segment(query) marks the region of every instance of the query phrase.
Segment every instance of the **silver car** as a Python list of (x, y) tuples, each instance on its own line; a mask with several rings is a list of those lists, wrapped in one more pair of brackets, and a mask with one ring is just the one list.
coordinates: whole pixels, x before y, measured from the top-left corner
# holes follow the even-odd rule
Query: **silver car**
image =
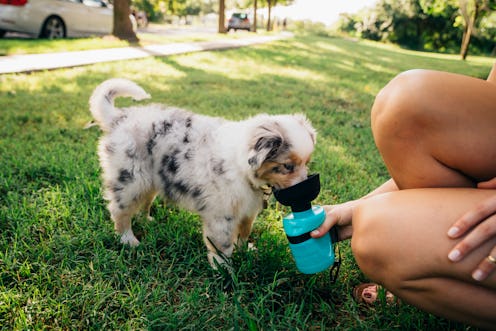
[(103, 0), (0, 0), (0, 37), (9, 31), (25, 33), (43, 38), (58, 38), (110, 34), (113, 26), (113, 7)]
[(251, 23), (246, 13), (233, 13), (228, 22), (227, 30), (228, 32), (232, 29), (236, 31), (239, 30), (245, 30), (250, 31), (251, 29)]

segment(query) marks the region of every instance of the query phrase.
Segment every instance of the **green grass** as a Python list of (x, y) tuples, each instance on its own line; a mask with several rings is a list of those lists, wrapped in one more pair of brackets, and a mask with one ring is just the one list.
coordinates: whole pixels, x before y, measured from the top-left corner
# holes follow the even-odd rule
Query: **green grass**
[[(121, 246), (114, 233), (102, 196), (96, 147), (100, 134), (96, 128), (82, 130), (89, 119), (88, 99), (95, 85), (113, 76), (133, 79), (151, 93), (153, 101), (188, 108), (199, 113), (239, 119), (262, 112), (275, 113), (305, 112), (319, 131), (318, 143), (311, 168), (321, 173), (323, 188), (317, 202), (321, 204), (337, 203), (360, 197), (385, 180), (387, 173), (374, 146), (369, 125), (369, 110), (376, 93), (397, 73), (412, 68), (440, 69), (486, 78), (494, 58), (470, 58), (464, 63), (455, 57), (413, 52), (373, 43), (306, 36), (248, 48), (96, 65), (63, 70), (0, 76), (0, 330), (50, 329), (135, 330), (139, 329), (162, 330), (188, 329), (195, 330), (330, 330), (466, 330), (466, 326), (429, 315), (405, 304), (393, 307), (382, 305), (366, 309), (358, 307), (351, 297), (352, 287), (366, 279), (356, 266), (347, 242), (342, 243), (344, 259), (338, 283), (330, 284), (328, 272), (308, 276), (297, 273), (281, 225), (282, 209), (273, 203), (259, 216), (251, 236), (259, 250), (252, 252), (241, 246), (233, 258), (234, 274), (213, 271), (208, 265), (198, 216), (155, 202), (154, 211), (155, 221), (136, 220), (135, 229), (142, 243), (136, 250)], [(118, 105), (128, 105), (131, 101), (121, 100)]]

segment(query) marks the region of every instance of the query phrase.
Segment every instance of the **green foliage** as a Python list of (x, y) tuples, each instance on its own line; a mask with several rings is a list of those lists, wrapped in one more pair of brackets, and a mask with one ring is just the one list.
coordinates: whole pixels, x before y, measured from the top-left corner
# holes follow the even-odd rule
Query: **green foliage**
[[(338, 25), (338, 29), (356, 36), (372, 40), (392, 42), (411, 49), (453, 53), (459, 53), (463, 31), (464, 21), (460, 13), (459, 0), (403, 0), (399, 1), (387, 0), (380, 0), (372, 10), (366, 10), (354, 15), (343, 15)], [(474, 35), (470, 50), (471, 54), (489, 54), (494, 51), (496, 36), (495, 12), (492, 8), (494, 0), (479, 1), (485, 4), (481, 9), (480, 17), (476, 23), (479, 28)]]
[(457, 8), (459, 4), (459, 0), (420, 0), (419, 3), (421, 7), (424, 12), (430, 15), (437, 16), (447, 16), (447, 12), (451, 12), (453, 8)]
[(132, 7), (140, 11), (144, 11), (146, 14), (149, 21), (153, 22), (157, 22), (162, 20), (164, 16), (164, 11), (163, 13), (162, 7), (163, 1), (151, 0), (132, 0)]
[(150, 22), (161, 22), (166, 15), (173, 15), (183, 17), (187, 15), (197, 15), (201, 13), (209, 13), (213, 11), (212, 1), (192, 0), (132, 0), (132, 6), (138, 10), (145, 11)]
[(169, 13), (177, 16), (182, 17), (189, 15), (197, 15), (200, 13), (201, 9), (201, 5), (199, 0), (169, 0)]
[[(359, 307), (351, 297), (352, 287), (366, 279), (356, 266), (348, 242), (342, 243), (344, 261), (338, 282), (331, 285), (327, 272), (310, 276), (298, 274), (289, 253), (281, 222), (285, 210), (273, 202), (257, 219), (251, 238), (258, 250), (239, 247), (233, 258), (233, 273), (215, 272), (208, 265), (198, 216), (156, 201), (153, 207), (154, 222), (137, 216), (134, 227), (142, 244), (136, 248), (123, 247), (115, 235), (102, 196), (96, 148), (100, 133), (96, 128), (82, 129), (91, 118), (88, 109), (88, 98), (96, 85), (111, 77), (122, 77), (134, 80), (152, 95), (153, 101), (186, 108), (202, 114), (238, 119), (264, 112), (273, 114), (304, 112), (318, 129), (318, 142), (311, 169), (321, 173), (322, 191), (317, 202), (323, 204), (342, 202), (361, 196), (389, 177), (374, 146), (369, 125), (369, 109), (377, 92), (398, 72), (419, 67), (458, 72), (481, 78), (487, 77), (493, 59), (474, 57), (463, 63), (453, 56), (414, 52), (370, 42), (307, 35), (279, 42), (234, 50), (116, 62), (69, 69), (0, 76), (0, 169), (0, 330), (177, 330), (461, 330), (467, 330), (466, 326), (429, 315), (406, 304), (391, 306), (381, 304), (371, 308)], [(131, 100), (118, 100), (118, 106), (131, 105)]]
[(290, 23), (288, 27), (290, 30), (300, 35), (315, 35), (325, 37), (331, 35), (331, 31), (327, 28), (325, 24), (319, 22), (307, 21), (295, 21)]

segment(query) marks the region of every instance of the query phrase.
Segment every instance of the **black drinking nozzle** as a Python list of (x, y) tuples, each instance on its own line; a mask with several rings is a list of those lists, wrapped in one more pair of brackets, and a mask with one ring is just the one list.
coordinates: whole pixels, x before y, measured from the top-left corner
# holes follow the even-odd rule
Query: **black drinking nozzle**
[(300, 212), (308, 210), (312, 208), (311, 203), (318, 195), (320, 191), (320, 181), (319, 174), (318, 173), (309, 175), (307, 179), (299, 183), (284, 189), (274, 191), (274, 195), (277, 201), (286, 206), (290, 206), (293, 213), (294, 212)]

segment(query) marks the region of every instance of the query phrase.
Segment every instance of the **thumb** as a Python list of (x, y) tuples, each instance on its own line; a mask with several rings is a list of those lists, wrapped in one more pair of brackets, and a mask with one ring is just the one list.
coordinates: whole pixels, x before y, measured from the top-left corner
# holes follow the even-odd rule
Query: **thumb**
[(328, 233), (331, 228), (337, 224), (339, 219), (335, 213), (332, 213), (332, 207), (330, 206), (323, 206), (324, 209), (326, 213), (326, 217), (323, 223), (318, 228), (314, 230), (310, 233), (311, 237), (315, 238), (319, 238), (323, 236), (327, 233)]
[(495, 189), (496, 187), (496, 177), (488, 181), (481, 182), (477, 184), (477, 187), (481, 189)]

